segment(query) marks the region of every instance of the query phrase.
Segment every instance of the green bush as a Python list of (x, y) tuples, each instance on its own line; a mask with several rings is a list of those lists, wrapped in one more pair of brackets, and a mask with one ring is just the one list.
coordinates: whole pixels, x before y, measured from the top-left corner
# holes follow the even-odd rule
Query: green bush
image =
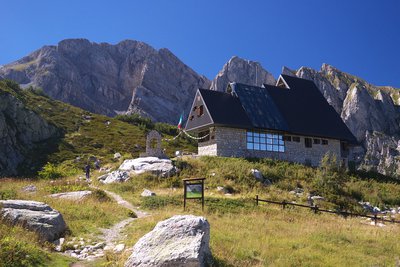
[(66, 172), (64, 168), (60, 167), (48, 162), (43, 168), (42, 170), (38, 172), (40, 178), (45, 179), (56, 179), (61, 178), (66, 176)]
[(89, 190), (89, 188), (87, 184), (83, 182), (71, 182), (63, 180), (54, 181), (56, 182), (46, 187), (45, 188), (46, 191), (52, 194), (66, 192), (81, 191), (85, 190)]
[(121, 121), (125, 122), (141, 127), (145, 129), (151, 130), (154, 129), (154, 124), (150, 118), (146, 118), (141, 116), (138, 114), (133, 114), (129, 115), (117, 115), (115, 118)]
[(111, 201), (110, 197), (108, 196), (106, 192), (100, 189), (97, 189), (92, 192), (92, 197), (93, 197), (97, 200), (101, 202)]
[(17, 195), (17, 194), (14, 190), (10, 189), (6, 190), (0, 191), (0, 200), (13, 199), (15, 199)]
[(44, 266), (45, 264), (47, 254), (42, 251), (38, 248), (30, 244), (20, 241), (15, 238), (10, 236), (7, 236), (0, 239), (0, 266), (9, 267), (18, 267), (25, 266), (23, 267), (38, 266)]

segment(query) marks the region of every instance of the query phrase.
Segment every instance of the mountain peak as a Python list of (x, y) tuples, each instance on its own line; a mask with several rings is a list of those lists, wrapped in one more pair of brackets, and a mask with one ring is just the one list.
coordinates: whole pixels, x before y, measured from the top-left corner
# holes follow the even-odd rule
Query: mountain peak
[(265, 83), (274, 85), (276, 81), (272, 74), (263, 68), (259, 62), (257, 62), (241, 58), (237, 56), (232, 56), (219, 72), (212, 82), (210, 89), (220, 91), (224, 91), (227, 85), (231, 82), (238, 82), (247, 84), (260, 86)]

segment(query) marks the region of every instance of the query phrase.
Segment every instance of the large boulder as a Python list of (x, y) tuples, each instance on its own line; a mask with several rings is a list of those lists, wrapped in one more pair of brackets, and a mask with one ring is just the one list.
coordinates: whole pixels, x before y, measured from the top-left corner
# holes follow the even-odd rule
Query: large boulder
[(210, 227), (208, 222), (205, 218), (192, 215), (177, 215), (166, 220), (159, 222), (153, 230), (144, 236), (134, 245), (132, 253), (124, 267), (143, 266), (184, 267), (201, 266), (206, 266), (211, 264), (211, 254), (209, 246), (210, 232)]
[(21, 225), (29, 230), (37, 232), (41, 240), (48, 241), (54, 241), (64, 234), (67, 229), (67, 226), (61, 214), (46, 204), (41, 202), (21, 200), (0, 200), (0, 207), (1, 205), (0, 215), (3, 221), (10, 223), (12, 225)]
[(172, 163), (172, 161), (168, 159), (162, 159), (155, 157), (144, 157), (140, 158), (125, 160), (119, 168), (119, 170), (128, 172), (136, 174), (140, 174), (146, 172), (150, 172), (154, 174), (158, 175), (162, 177), (167, 177), (175, 174), (176, 170)]
[(110, 173), (103, 175), (99, 177), (98, 178), (99, 181), (105, 184), (108, 184), (118, 182), (124, 182), (128, 180), (129, 180), (130, 176), (128, 172), (119, 170), (117, 170)]
[(68, 192), (58, 193), (49, 195), (50, 197), (59, 199), (76, 200), (82, 200), (91, 194), (92, 194), (92, 191), (88, 190), (83, 190), (85, 191), (80, 191)]

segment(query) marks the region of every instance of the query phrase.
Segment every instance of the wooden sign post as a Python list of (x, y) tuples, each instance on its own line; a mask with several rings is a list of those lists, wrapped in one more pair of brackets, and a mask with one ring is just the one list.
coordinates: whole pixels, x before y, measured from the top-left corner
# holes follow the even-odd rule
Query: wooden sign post
[(201, 199), (202, 201), (202, 209), (204, 212), (204, 180), (207, 178), (190, 178), (188, 179), (183, 179), (184, 185), (184, 211), (186, 208), (186, 200), (189, 199)]

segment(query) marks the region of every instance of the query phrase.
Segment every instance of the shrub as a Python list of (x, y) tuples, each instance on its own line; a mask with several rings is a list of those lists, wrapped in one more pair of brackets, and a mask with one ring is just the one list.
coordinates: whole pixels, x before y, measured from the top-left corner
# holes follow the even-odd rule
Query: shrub
[(154, 129), (154, 124), (150, 118), (145, 118), (138, 114), (132, 114), (130, 115), (117, 115), (115, 118), (121, 121), (129, 123), (134, 125), (139, 126), (145, 129)]
[(44, 252), (32, 245), (19, 240), (13, 237), (7, 236), (0, 240), (0, 266), (15, 267), (26, 266), (24, 267), (37, 266), (43, 266), (46, 259), (46, 254), (42, 253)]
[(15, 199), (17, 195), (15, 191), (11, 189), (6, 190), (0, 191), (0, 200), (13, 199)]
[(38, 172), (40, 178), (47, 179), (56, 179), (61, 178), (67, 176), (65, 169), (59, 166), (49, 163), (47, 163), (43, 168), (42, 170)]
[(108, 196), (106, 192), (100, 189), (96, 189), (96, 190), (92, 192), (92, 196), (97, 200), (101, 202), (111, 201), (110, 197)]

